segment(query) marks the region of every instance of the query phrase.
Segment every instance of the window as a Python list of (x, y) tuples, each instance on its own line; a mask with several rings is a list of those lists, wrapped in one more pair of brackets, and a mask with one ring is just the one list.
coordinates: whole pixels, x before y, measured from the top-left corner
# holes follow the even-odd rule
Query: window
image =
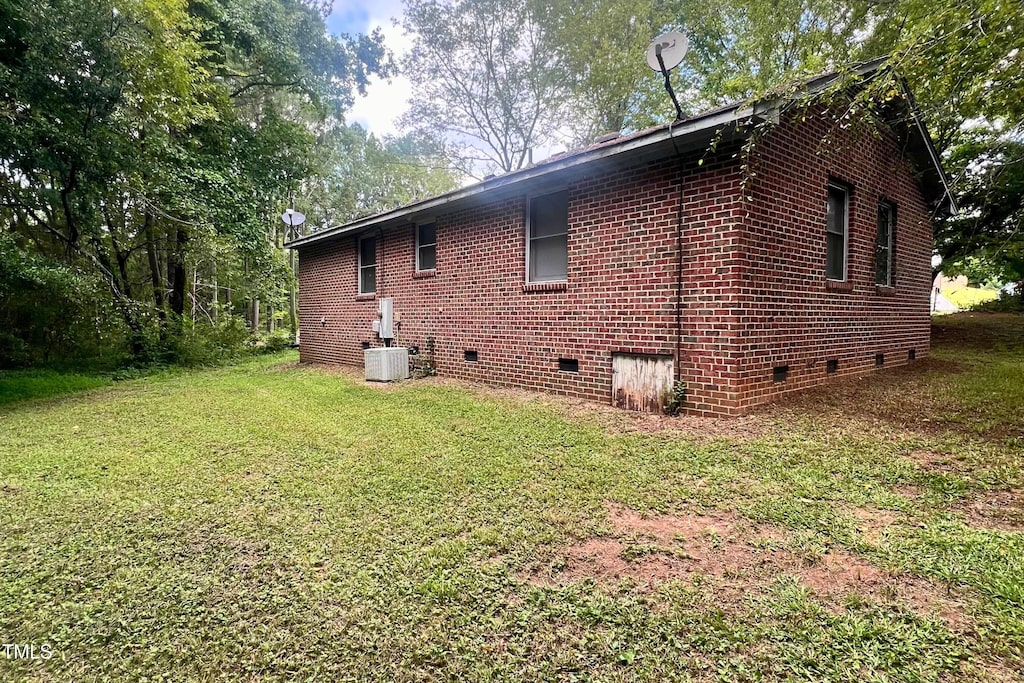
[(416, 225), (416, 271), (427, 271), (436, 269), (436, 226), (433, 222)]
[(529, 203), (527, 257), (528, 282), (562, 281), (567, 279), (567, 248), (568, 194), (566, 190), (532, 198)]
[(377, 261), (376, 246), (376, 237), (371, 236), (361, 238), (358, 243), (358, 256), (359, 288), (358, 290), (360, 294), (371, 294), (376, 292), (376, 265)]
[(849, 189), (831, 183), (828, 187), (826, 263), (826, 275), (829, 280), (845, 281), (847, 277), (848, 214), (849, 198)]
[(875, 261), (876, 278), (875, 283), (882, 286), (892, 286), (894, 281), (893, 274), (893, 241), (895, 221), (895, 209), (893, 205), (887, 202), (881, 202), (878, 207), (878, 218)]

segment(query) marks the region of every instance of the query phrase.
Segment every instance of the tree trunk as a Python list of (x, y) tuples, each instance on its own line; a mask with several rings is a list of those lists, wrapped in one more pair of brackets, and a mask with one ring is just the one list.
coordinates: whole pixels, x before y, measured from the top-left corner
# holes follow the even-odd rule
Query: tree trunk
[(170, 308), (175, 315), (182, 317), (184, 313), (187, 274), (185, 267), (185, 258), (188, 240), (188, 235), (184, 227), (178, 227), (176, 231), (176, 243), (169, 259), (168, 269), (171, 286), (170, 297)]
[(255, 333), (259, 332), (260, 310), (260, 302), (259, 298), (253, 298), (251, 306), (251, 331)]
[(146, 210), (144, 220), (144, 231), (148, 261), (153, 292), (154, 303), (160, 320), (164, 320), (166, 316), (165, 306), (164, 283), (157, 255), (156, 244), (153, 228), (153, 218), (151, 212)]
[(212, 260), (210, 269), (212, 281), (211, 286), (212, 293), (211, 296), (210, 316), (211, 320), (216, 321), (218, 316), (219, 302), (219, 291), (217, 275), (217, 265), (215, 260)]

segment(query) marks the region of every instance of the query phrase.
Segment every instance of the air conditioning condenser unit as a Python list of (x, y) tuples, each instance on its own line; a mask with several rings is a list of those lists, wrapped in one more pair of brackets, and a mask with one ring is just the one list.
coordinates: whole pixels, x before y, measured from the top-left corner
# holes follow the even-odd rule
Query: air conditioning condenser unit
[(370, 381), (380, 381), (384, 382), (401, 380), (409, 377), (409, 368), (408, 349), (404, 347), (379, 347), (364, 349), (365, 380)]

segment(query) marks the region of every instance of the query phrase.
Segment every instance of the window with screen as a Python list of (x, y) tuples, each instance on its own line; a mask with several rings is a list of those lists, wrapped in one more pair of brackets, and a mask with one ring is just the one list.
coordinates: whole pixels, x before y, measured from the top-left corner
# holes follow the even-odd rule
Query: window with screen
[(527, 250), (528, 282), (536, 282), (563, 281), (567, 279), (567, 259), (568, 194), (565, 190), (531, 198), (529, 205)]
[(419, 271), (427, 271), (436, 269), (436, 223), (425, 223), (417, 225), (416, 230), (416, 269)]
[(358, 290), (360, 294), (371, 294), (376, 292), (376, 268), (377, 262), (376, 237), (370, 236), (361, 238), (358, 242), (358, 268), (359, 288)]
[(847, 280), (849, 201), (849, 189), (831, 183), (828, 187), (826, 251), (826, 275), (828, 279), (842, 281)]
[(878, 205), (878, 218), (876, 244), (876, 261), (875, 265), (876, 277), (876, 284), (883, 286), (893, 286), (893, 279), (895, 208), (891, 203), (883, 201)]

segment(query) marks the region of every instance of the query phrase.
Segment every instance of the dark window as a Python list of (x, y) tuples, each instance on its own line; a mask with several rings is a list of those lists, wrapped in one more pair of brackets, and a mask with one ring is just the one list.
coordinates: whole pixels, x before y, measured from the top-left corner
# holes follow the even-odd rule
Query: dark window
[(875, 357), (875, 364), (878, 368), (884, 366), (884, 354), (878, 353)]
[(910, 349), (908, 352), (908, 361), (915, 361), (916, 359), (916, 349)]
[(559, 358), (559, 371), (577, 373), (579, 370), (579, 363), (577, 359)]
[(434, 270), (436, 267), (436, 225), (432, 223), (417, 225), (416, 232), (416, 270), (421, 271)]
[(847, 279), (847, 263), (849, 191), (845, 187), (829, 184), (828, 189), (826, 264), (826, 274), (828, 279), (843, 281)]
[(838, 370), (838, 359), (832, 359), (826, 361), (826, 370), (827, 374), (835, 374)]
[(875, 262), (876, 276), (875, 283), (884, 286), (893, 286), (893, 241), (895, 222), (895, 210), (892, 204), (883, 201), (878, 207), (878, 219), (876, 243), (876, 258)]
[(567, 279), (567, 236), (568, 214), (568, 192), (562, 191), (532, 198), (529, 205), (527, 258), (528, 266), (528, 282), (558, 281)]
[(773, 382), (778, 383), (784, 382), (787, 378), (789, 369), (788, 365), (774, 367), (772, 377)]
[(464, 360), (467, 362), (478, 362), (478, 351), (474, 350), (464, 350)]
[(375, 293), (376, 289), (376, 262), (377, 258), (376, 249), (376, 237), (365, 237), (359, 240), (359, 260), (358, 264), (359, 276), (359, 293), (364, 294)]

